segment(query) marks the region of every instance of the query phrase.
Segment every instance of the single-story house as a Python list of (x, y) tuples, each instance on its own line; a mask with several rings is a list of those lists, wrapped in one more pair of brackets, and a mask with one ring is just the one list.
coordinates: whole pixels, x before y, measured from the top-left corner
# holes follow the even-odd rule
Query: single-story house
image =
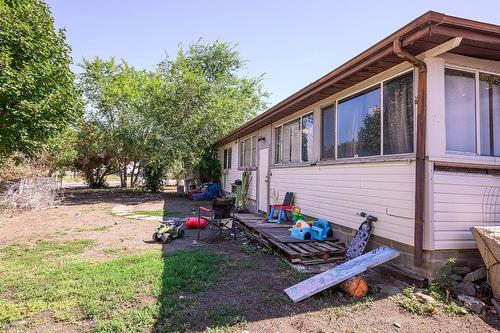
[(295, 193), (295, 203), (307, 216), (326, 219), (332, 223), (337, 237), (348, 241), (363, 220), (358, 214), (362, 211), (377, 216), (371, 246), (386, 244), (402, 251), (398, 263), (430, 276), (450, 257), (469, 262), (480, 260), (469, 227), (477, 225), (500, 224), (500, 200), (498, 196), (500, 185), (500, 26), (447, 15), (431, 11), (424, 14), (344, 64), (267, 110), (217, 142), (223, 168), (222, 183), (224, 190), (231, 191), (235, 180), (240, 178), (244, 170), (251, 172), (250, 196), (255, 212), (267, 213), (271, 204), (280, 203), (288, 190)]

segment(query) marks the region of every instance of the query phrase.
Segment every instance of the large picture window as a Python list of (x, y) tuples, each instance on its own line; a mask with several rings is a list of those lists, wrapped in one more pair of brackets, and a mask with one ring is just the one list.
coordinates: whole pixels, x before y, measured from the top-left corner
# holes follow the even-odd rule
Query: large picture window
[(414, 141), (413, 72), (411, 71), (382, 82), (376, 86), (339, 101), (334, 105), (322, 109), (321, 138), (321, 159), (350, 158), (397, 154), (406, 154), (414, 152)]
[(307, 162), (311, 160), (313, 156), (313, 115), (312, 113), (291, 121), (275, 128), (275, 164), (286, 163), (292, 163)]
[(413, 74), (409, 73), (383, 83), (383, 155), (393, 154), (412, 153), (414, 144), (413, 133), (413, 117), (414, 113), (413, 104)]
[(500, 156), (500, 76), (482, 73), (479, 73), (479, 85), (480, 131), (480, 149), (481, 155)]
[(347, 100), (338, 103), (338, 142), (337, 153), (339, 158), (380, 155), (380, 139), (381, 135), (380, 131), (381, 123), (380, 113), (381, 109), (380, 97), (380, 88), (378, 87), (369, 91), (360, 94)]
[(446, 149), (450, 151), (465, 152), (476, 153), (476, 116), (475, 73), (446, 68), (445, 71), (445, 102), (446, 136)]
[(240, 164), (239, 162), (240, 167), (256, 167), (256, 148), (257, 144), (256, 139), (256, 135), (243, 140), (240, 140), (239, 147), (239, 156)]

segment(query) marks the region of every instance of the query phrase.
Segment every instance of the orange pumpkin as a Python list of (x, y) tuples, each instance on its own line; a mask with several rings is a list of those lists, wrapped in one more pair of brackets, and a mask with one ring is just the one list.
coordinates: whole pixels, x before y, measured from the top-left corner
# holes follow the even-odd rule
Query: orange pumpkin
[(365, 280), (361, 277), (354, 277), (345, 281), (340, 284), (340, 288), (346, 293), (351, 296), (358, 298), (364, 297), (367, 294), (368, 290), (368, 286)]

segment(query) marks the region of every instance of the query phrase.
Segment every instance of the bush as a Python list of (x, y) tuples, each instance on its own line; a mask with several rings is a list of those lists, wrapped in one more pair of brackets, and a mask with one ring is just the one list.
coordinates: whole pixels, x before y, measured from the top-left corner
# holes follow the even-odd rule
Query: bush
[(219, 158), (217, 150), (212, 148), (206, 150), (203, 154), (202, 158), (196, 166), (197, 172), (198, 170), (200, 180), (202, 183), (207, 182), (211, 182), (220, 183), (221, 177), (221, 167)]
[(166, 171), (164, 165), (160, 162), (154, 162), (144, 167), (143, 173), (144, 187), (148, 190), (154, 193), (159, 192), (163, 190), (165, 184), (164, 179)]

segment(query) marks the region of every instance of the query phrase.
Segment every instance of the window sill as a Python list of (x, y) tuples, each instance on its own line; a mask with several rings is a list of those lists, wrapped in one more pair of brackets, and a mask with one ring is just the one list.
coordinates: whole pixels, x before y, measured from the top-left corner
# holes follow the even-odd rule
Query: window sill
[(251, 167), (238, 167), (238, 171), (256, 171), (257, 169), (257, 167), (255, 166)]
[(415, 154), (403, 154), (388, 156), (374, 156), (366, 157), (350, 158), (322, 160), (317, 162), (300, 163), (288, 164), (275, 164), (271, 166), (271, 169), (288, 168), (305, 167), (314, 166), (337, 165), (353, 164), (368, 163), (393, 162), (398, 161), (406, 161), (410, 163), (415, 160)]
[(429, 156), (429, 161), (437, 163), (442, 163), (451, 165), (464, 166), (470, 165), (485, 166), (500, 166), (500, 157), (469, 154), (447, 152), (442, 156)]

